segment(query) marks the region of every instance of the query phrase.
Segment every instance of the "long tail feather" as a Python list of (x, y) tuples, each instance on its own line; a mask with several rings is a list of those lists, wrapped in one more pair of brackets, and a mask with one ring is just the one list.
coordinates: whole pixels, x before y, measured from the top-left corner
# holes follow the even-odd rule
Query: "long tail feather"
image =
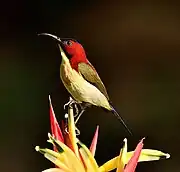
[(112, 111), (111, 112), (119, 119), (117, 120), (121, 120), (120, 121), (129, 133), (131, 136), (132, 134), (132, 133), (124, 121), (124, 120), (120, 114), (116, 111), (112, 105), (111, 104)]

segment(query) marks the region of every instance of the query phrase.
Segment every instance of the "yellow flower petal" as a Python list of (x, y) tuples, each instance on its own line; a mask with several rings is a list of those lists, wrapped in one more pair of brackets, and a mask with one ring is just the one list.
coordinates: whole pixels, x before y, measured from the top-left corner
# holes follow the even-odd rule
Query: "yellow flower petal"
[[(56, 146), (56, 147), (58, 151), (59, 149), (61, 153), (59, 153), (59, 157), (61, 154), (64, 154), (64, 161), (67, 162), (68, 167), (74, 171), (75, 172), (75, 171), (80, 172), (84, 172), (84, 168), (83, 163), (79, 160), (71, 149), (67, 146), (61, 142), (52, 137), (50, 133), (48, 135), (49, 139), (48, 141), (52, 143)], [(62, 151), (60, 149), (64, 150), (63, 151), (62, 153)]]
[(69, 106), (68, 113), (68, 128), (69, 136), (72, 146), (74, 152), (79, 159), (80, 159), (78, 148), (77, 144), (77, 140), (75, 130), (75, 125), (74, 121), (73, 108)]
[(88, 172), (96, 172), (96, 170), (94, 169), (92, 164), (87, 154), (84, 149), (80, 148), (79, 151), (82, 158), (83, 162), (85, 166), (85, 171)]
[[(142, 149), (138, 162), (151, 161), (153, 161), (163, 159), (167, 159), (171, 156), (169, 154), (161, 152), (161, 151), (150, 149)], [(105, 172), (113, 170), (118, 167), (117, 166), (118, 157), (116, 157), (108, 161), (99, 168), (101, 172)], [(129, 161), (132, 156), (134, 152), (135, 151), (130, 151), (132, 152), (128, 152), (126, 158), (125, 165)]]
[(79, 141), (78, 140), (79, 150), (82, 156), (82, 153), (86, 161), (90, 161), (87, 163), (91, 162), (90, 163), (92, 167), (95, 171), (96, 172), (98, 172), (99, 171), (97, 162), (96, 161), (90, 151), (84, 144)]
[[(149, 161), (153, 161), (163, 159), (167, 159), (171, 156), (169, 154), (165, 153), (164, 153), (161, 151), (150, 149), (143, 149), (141, 152), (138, 162)], [(128, 152), (126, 162), (128, 162), (132, 155), (133, 155), (134, 151), (130, 152)]]
[(64, 172), (64, 171), (58, 168), (49, 168), (51, 169), (47, 169), (41, 172)]
[(59, 155), (62, 155), (52, 150), (48, 149), (42, 149), (38, 146), (35, 147), (36, 151), (38, 151), (43, 154), (44, 154), (44, 158), (45, 157), (57, 166), (66, 172), (74, 172), (68, 168), (64, 163), (64, 158), (60, 158), (61, 156)]
[(116, 172), (122, 172), (124, 168), (127, 154), (127, 139), (126, 138), (122, 141), (124, 141), (124, 145), (120, 152), (120, 155), (118, 156), (117, 163), (117, 168)]
[(108, 161), (101, 166), (99, 168), (100, 172), (106, 172), (114, 170), (116, 167), (117, 169), (117, 163), (118, 157), (116, 157)]
[(124, 141), (124, 145), (120, 152), (120, 155), (119, 156), (112, 159), (108, 161), (99, 168), (100, 171), (102, 172), (106, 172), (114, 170), (116, 168), (117, 168), (118, 165), (119, 169), (118, 168), (119, 171), (123, 169), (123, 168), (126, 163), (127, 147), (127, 140), (125, 137)]

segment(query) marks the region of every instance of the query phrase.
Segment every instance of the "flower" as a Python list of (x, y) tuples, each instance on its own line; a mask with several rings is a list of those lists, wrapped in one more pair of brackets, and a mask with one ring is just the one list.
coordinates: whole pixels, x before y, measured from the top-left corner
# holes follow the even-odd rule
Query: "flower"
[(35, 147), (36, 151), (42, 153), (45, 157), (56, 165), (56, 168), (52, 168), (42, 171), (45, 172), (107, 172), (116, 169), (117, 172), (134, 172), (138, 162), (159, 160), (163, 158), (168, 159), (170, 155), (157, 150), (147, 149), (143, 149), (143, 142), (144, 138), (139, 142), (135, 150), (136, 151), (128, 152), (127, 149), (127, 138), (124, 139), (124, 146), (120, 151), (120, 155), (110, 160), (101, 166), (98, 165), (94, 157), (98, 138), (98, 132), (99, 128), (98, 125), (91, 144), (89, 149), (76, 137), (74, 119), (73, 112), (73, 108), (69, 105), (67, 124), (62, 122), (62, 127), (60, 128), (55, 116), (50, 97), (49, 96), (50, 106), (50, 119), (52, 135), (48, 132), (49, 141), (53, 146), (54, 150), (46, 148), (41, 148), (38, 146)]

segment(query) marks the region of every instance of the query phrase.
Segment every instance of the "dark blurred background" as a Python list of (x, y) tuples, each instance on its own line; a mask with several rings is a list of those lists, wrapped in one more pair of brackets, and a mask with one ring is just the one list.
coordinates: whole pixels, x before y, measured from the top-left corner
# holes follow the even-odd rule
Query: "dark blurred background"
[(40, 1), (1, 1), (0, 10), (0, 76), (1, 80), (0, 89), (1, 93), (0, 106), (1, 121), (0, 128), (1, 134), (0, 149), (1, 153), (0, 160), (0, 171), (17, 172), (38, 172), (54, 166), (34, 150), (35, 146), (51, 147), (46, 141), (48, 132), (50, 131), (48, 94), (52, 95), (52, 100), (57, 118), (61, 120), (64, 114), (63, 105), (68, 99), (68, 94), (59, 78), (59, 68), (61, 57), (55, 41), (47, 37), (38, 37), (37, 33), (46, 32), (55, 34), (61, 37), (71, 37), (80, 41), (86, 50), (89, 60), (94, 65), (106, 86), (114, 106), (119, 110), (133, 132), (133, 137), (129, 137), (127, 132), (115, 117), (99, 108), (92, 108), (87, 110), (79, 121), (78, 127), (81, 131), (80, 140), (89, 146), (97, 124), (101, 125), (96, 157), (99, 165), (119, 154), (124, 137), (128, 137), (129, 150), (133, 150), (140, 139), (145, 136), (145, 148), (151, 148), (158, 149), (171, 154), (172, 159), (139, 164), (137, 171), (176, 172), (180, 172), (179, 159), (180, 150), (179, 146), (180, 136), (180, 80), (179, 76), (180, 72), (180, 5), (179, 1), (100, 1), (60, 0), (52, 1), (48, 0)]

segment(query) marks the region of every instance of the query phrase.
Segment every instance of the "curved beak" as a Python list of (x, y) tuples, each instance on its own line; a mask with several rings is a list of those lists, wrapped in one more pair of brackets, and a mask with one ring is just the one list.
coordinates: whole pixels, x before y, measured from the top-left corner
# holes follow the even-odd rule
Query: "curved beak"
[(44, 35), (45, 36), (49, 36), (56, 40), (62, 44), (62, 42), (60, 38), (54, 35), (47, 33), (41, 33), (37, 35), (39, 36)]
[(53, 38), (54, 39), (60, 43), (58, 44), (61, 54), (62, 58), (64, 61), (68, 61), (68, 59), (63, 49), (63, 44), (62, 40), (58, 37), (54, 35), (47, 33), (41, 33), (37, 35), (39, 36), (44, 35), (45, 36), (49, 36)]

